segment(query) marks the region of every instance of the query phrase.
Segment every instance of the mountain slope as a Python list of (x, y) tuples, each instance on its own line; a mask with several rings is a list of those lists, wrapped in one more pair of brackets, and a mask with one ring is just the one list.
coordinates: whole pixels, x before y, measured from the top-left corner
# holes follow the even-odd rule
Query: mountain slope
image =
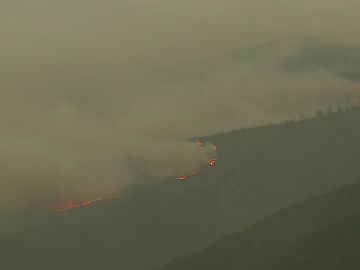
[[(308, 72), (312, 73), (317, 70), (325, 71), (352, 81), (356, 82), (360, 80), (360, 75), (359, 71), (360, 65), (360, 47), (347, 45), (340, 42), (310, 36), (302, 34), (291, 34), (252, 45), (229, 50), (210, 58), (197, 63), (190, 63), (184, 67), (168, 68), (164, 68), (160, 70), (151, 70), (153, 76), (155, 76), (164, 83), (174, 82), (181, 83), (185, 81), (192, 81), (207, 80), (212, 77), (221, 75), (232, 76), (237, 74), (241, 79), (244, 74), (254, 76), (265, 75), (269, 72), (278, 71), (287, 72), (292, 74)], [(239, 89), (242, 84), (238, 84)], [(233, 83), (237, 83), (235, 79)]]
[(356, 261), (355, 251), (351, 251), (351, 247), (359, 247), (360, 226), (360, 182), (341, 188), (331, 193), (317, 197), (282, 210), (258, 222), (241, 232), (228, 235), (215, 242), (207, 249), (197, 254), (188, 256), (177, 260), (159, 269), (163, 270), (194, 269), (242, 269), (253, 270), (318, 269), (357, 269), (339, 267), (339, 263), (347, 261), (349, 265), (354, 265)]
[(305, 35), (298, 34), (281, 37), (273, 40), (256, 45), (231, 51), (226, 53), (224, 58), (224, 62), (234, 66), (235, 65), (246, 64), (251, 63), (263, 66), (268, 65), (279, 68), (281, 70), (291, 72), (298, 72), (311, 71), (315, 69), (324, 69), (351, 80), (360, 81), (360, 74), (358, 71), (360, 67), (360, 47), (350, 46)]
[(360, 261), (358, 257), (358, 251), (360, 247), (360, 215), (353, 216), (354, 217), (321, 229), (315, 233), (301, 239), (288, 249), (288, 251), (267, 264), (261, 266), (259, 269), (265, 270), (283, 270), (290, 269), (297, 270), (304, 269), (313, 270), (320, 269), (335, 270), (339, 269), (356, 270), (360, 268)]
[(105, 202), (86, 209), (80, 209), (60, 215), (44, 214), (34, 226), (24, 228), (23, 231), (0, 239), (0, 253), (5, 259), (1, 262), (9, 269), (63, 269), (71, 265), (92, 269), (116, 267), (131, 270), (148, 269), (162, 264), (172, 259), (201, 250), (226, 233), (238, 231), (279, 209), (346, 184), (360, 180), (360, 169), (358, 165), (360, 158), (360, 110), (355, 108), (347, 112), (334, 113), (324, 117), (253, 129), (236, 131), (204, 138), (220, 146), (218, 166), (214, 169), (204, 168), (200, 175), (187, 182), (180, 182), (174, 179), (130, 192), (126, 194), (126, 199), (112, 203)]

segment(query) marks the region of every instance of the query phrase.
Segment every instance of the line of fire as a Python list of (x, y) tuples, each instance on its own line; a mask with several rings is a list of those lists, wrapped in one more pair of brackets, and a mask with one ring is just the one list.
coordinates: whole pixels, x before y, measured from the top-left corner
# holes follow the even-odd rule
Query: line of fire
[[(196, 176), (198, 174), (196, 170), (194, 170), (190, 173), (192, 174), (185, 174), (178, 177), (178, 180), (183, 181), (184, 181), (188, 180), (190, 176)], [(211, 167), (215, 167), (217, 163), (217, 159), (216, 157), (209, 159), (208, 165)], [(199, 140), (197, 141), (197, 145), (201, 147), (205, 147), (206, 145), (205, 141)], [(218, 145), (212, 145), (211, 148), (218, 153), (219, 149)]]
[[(84, 201), (76, 203), (72, 202), (68, 203), (65, 203), (50, 211), (55, 212), (64, 212), (75, 209), (92, 205), (100, 201), (109, 200), (114, 200), (123, 199), (123, 196), (117, 195), (113, 195), (115, 196), (107, 196), (109, 197), (99, 196), (98, 198), (86, 201)], [(183, 181), (185, 181), (189, 179), (189, 177), (198, 175), (198, 173), (195, 169), (190, 172), (192, 173), (182, 175), (178, 177), (178, 180)], [(216, 157), (209, 159), (208, 165), (211, 167), (215, 167), (217, 163), (217, 159)], [(197, 145), (201, 147), (205, 147), (206, 143), (202, 140), (198, 140)], [(211, 145), (211, 147), (214, 151), (218, 152), (220, 148), (216, 145)]]

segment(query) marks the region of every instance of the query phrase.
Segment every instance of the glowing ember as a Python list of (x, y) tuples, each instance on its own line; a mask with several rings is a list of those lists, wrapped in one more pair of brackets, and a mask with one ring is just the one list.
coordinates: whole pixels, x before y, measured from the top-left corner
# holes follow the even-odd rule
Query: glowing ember
[(197, 142), (198, 146), (205, 146), (205, 142), (200, 140)]
[[(217, 162), (217, 158), (213, 158), (211, 159), (210, 159), (208, 164), (209, 164), (210, 167), (214, 167), (215, 166)], [(179, 177), (178, 176), (178, 180), (183, 181), (187, 180), (189, 176), (190, 175), (183, 175)], [(203, 147), (205, 146), (205, 142), (201, 140), (198, 140), (197, 143), (198, 146), (202, 146)], [(212, 149), (216, 151), (220, 150), (218, 149), (220, 148), (216, 145), (212, 145)], [(198, 174), (196, 170), (194, 170), (191, 172), (191, 176), (196, 176)]]
[(184, 181), (188, 179), (188, 176), (186, 175), (182, 175), (184, 176), (180, 176), (178, 179), (181, 181)]
[(104, 197), (99, 197), (95, 199), (87, 201), (85, 201), (77, 203), (67, 203), (63, 204), (52, 210), (50, 211), (57, 212), (63, 212), (71, 210), (82, 207), (90, 206), (90, 205), (100, 201), (107, 200), (123, 199), (123, 197), (118, 195), (114, 195), (116, 196)]
[(217, 159), (215, 158), (211, 159), (209, 162), (209, 166), (215, 166), (217, 161)]

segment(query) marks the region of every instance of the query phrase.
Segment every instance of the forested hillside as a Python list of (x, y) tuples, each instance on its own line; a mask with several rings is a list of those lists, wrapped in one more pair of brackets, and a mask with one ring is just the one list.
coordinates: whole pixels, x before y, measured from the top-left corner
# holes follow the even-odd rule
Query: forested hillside
[(251, 129), (244, 129), (209, 137), (203, 139), (219, 145), (219, 160), (216, 168), (205, 168), (195, 177), (186, 182), (173, 179), (128, 191), (124, 200), (102, 203), (86, 208), (64, 213), (45, 213), (31, 226), (27, 226), (19, 233), (0, 238), (1, 263), (8, 269), (64, 269), (71, 265), (88, 269), (115, 268), (133, 270), (150, 269), (182, 256), (202, 250), (215, 240), (227, 233), (239, 231), (279, 209), (347, 184), (360, 180), (360, 126), (360, 111), (357, 106), (344, 112), (332, 112), (310, 119)]

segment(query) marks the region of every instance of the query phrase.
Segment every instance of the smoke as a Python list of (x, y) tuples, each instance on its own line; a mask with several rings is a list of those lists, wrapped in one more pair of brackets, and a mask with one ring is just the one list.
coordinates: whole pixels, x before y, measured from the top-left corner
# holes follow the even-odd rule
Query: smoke
[[(261, 23), (257, 22), (239, 31), (238, 15), (231, 11), (235, 1), (229, 1), (219, 9), (218, 2), (210, 1), (204, 6), (200, 0), (194, 10), (188, 1), (180, 1), (178, 10), (164, 1), (152, 1), (146, 5), (139, 1), (107, 1), (99, 8), (98, 1), (87, 1), (85, 6), (81, 1), (65, 1), (57, 2), (37, 1), (1, 1), (0, 15), (2, 42), (0, 76), (0, 217), (30, 209), (46, 209), (57, 202), (92, 198), (100, 193), (122, 193), (135, 183), (153, 183), (157, 181), (176, 181), (176, 177), (193, 169), (199, 169), (213, 153), (211, 149), (198, 147), (187, 139), (239, 128), (268, 124), (296, 118), (300, 113), (310, 116), (317, 110), (332, 105), (349, 106), (358, 96), (356, 85), (324, 69), (289, 74), (268, 63), (251, 62), (226, 65), (224, 52), (279, 35), (278, 31), (254, 32)], [(300, 29), (298, 25), (292, 25), (296, 32)], [(269, 24), (268, 14), (263, 24)], [(240, 20), (254, 20), (246, 16)], [(285, 29), (282, 33), (287, 33), (292, 29)]]
[(0, 152), (1, 168), (1, 213), (20, 210), (47, 210), (60, 202), (89, 199), (102, 195), (116, 194), (125, 192), (128, 187), (140, 180), (149, 183), (166, 179), (175, 181), (177, 176), (194, 168), (199, 168), (207, 163), (212, 150), (208, 149), (201, 149), (193, 142), (177, 140), (157, 140), (149, 138), (131, 130), (131, 126), (121, 126), (114, 123), (107, 125), (102, 121), (106, 121), (107, 115), (95, 120), (91, 117), (81, 117), (62, 103), (57, 107), (43, 113), (45, 119), (37, 118), (29, 112), (16, 133), (16, 128), (3, 127), (8, 129), (9, 137), (1, 136)]

